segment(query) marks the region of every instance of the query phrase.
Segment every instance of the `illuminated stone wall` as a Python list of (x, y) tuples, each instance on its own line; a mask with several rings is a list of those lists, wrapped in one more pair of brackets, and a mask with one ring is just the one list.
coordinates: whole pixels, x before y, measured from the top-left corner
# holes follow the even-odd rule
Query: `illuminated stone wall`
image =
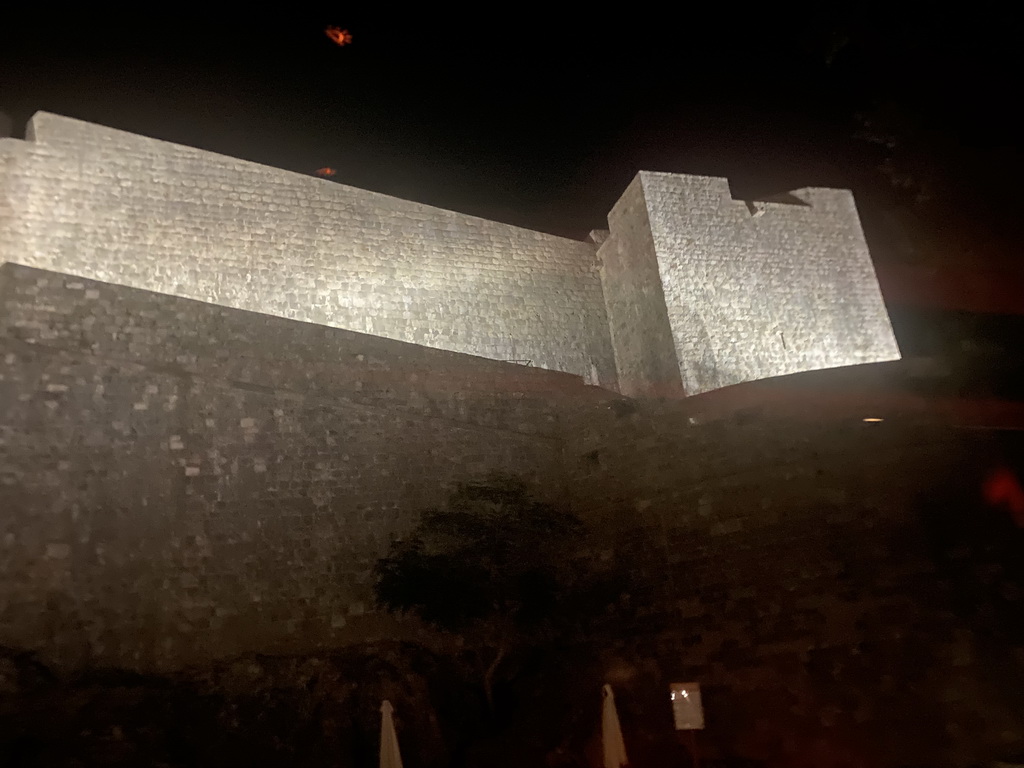
[(641, 177), (637, 176), (608, 215), (610, 233), (597, 250), (612, 343), (616, 361), (620, 393), (629, 396), (677, 396), (682, 394), (681, 379), (658, 266), (651, 229), (649, 225)]
[(335, 183), (40, 112), (30, 123), (27, 141), (0, 141), (0, 260), (57, 271), (498, 360), (531, 360), (533, 365), (587, 377), (592, 383), (615, 387), (614, 366), (592, 245), (376, 194)]
[(598, 252), (594, 245), (530, 231), (40, 112), (29, 125), (28, 140), (0, 139), (0, 259), (61, 272), (492, 359), (529, 361), (532, 365), (582, 376), (590, 383), (631, 395), (680, 396), (787, 373), (895, 359), (899, 356), (850, 192), (814, 188), (788, 194), (786, 202), (745, 203), (731, 199), (725, 179), (643, 172), (633, 182), (609, 216), (611, 231)]
[[(665, 304), (684, 391), (691, 395), (737, 383), (804, 371), (897, 359), (899, 355), (851, 193), (843, 190), (805, 189), (784, 195), (785, 201), (747, 203), (732, 199), (726, 179), (642, 172), (609, 218), (612, 233), (599, 252), (608, 278), (617, 278), (621, 269), (609, 272), (610, 265), (624, 262), (620, 243), (629, 240), (637, 243), (629, 254), (631, 274), (644, 276), (633, 304), (608, 302), (616, 359), (665, 359), (658, 315)], [(625, 351), (619, 349), (623, 326), (643, 327), (658, 324), (659, 332), (637, 334), (648, 339), (648, 349), (638, 350), (633, 338)], [(647, 364), (642, 370), (657, 371), (655, 381), (664, 381), (664, 368)]]

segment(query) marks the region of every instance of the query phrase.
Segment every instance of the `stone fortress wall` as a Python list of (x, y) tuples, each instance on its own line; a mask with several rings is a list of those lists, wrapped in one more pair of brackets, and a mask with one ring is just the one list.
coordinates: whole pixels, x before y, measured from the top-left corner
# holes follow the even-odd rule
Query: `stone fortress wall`
[(643, 652), (665, 680), (701, 680), (706, 692), (707, 744), (742, 745), (752, 755), (771, 753), (758, 739), (806, 732), (869, 751), (864, 765), (966, 765), (1024, 741), (1019, 659), (1002, 658), (957, 602), (945, 558), (929, 550), (929, 516), (957, 493), (972, 494), (1001, 449), (980, 436), (896, 418), (865, 425), (860, 401), (839, 416), (808, 395), (804, 418), (707, 416), (709, 396), (663, 402), (640, 396), (687, 395), (785, 373), (898, 358), (849, 193), (804, 189), (781, 201), (748, 204), (730, 199), (724, 180), (641, 173), (590, 243), (573, 242), (40, 113), (26, 140), (0, 140), (0, 420), (0, 645), (34, 654), (53, 669), (112, 668), (165, 672), (258, 654), (313, 654), (417, 631), (372, 609), (370, 572), (373, 562), (455, 483), (498, 469), (523, 476), (537, 493), (569, 506), (635, 555), (636, 570), (651, 580), (659, 608)]
[(452, 483), (500, 471), (519, 475), (556, 502), (565, 502), (560, 414), (567, 405), (609, 397), (571, 375), (500, 362), (8, 264), (0, 268), (0, 646), (35, 649), (61, 667), (95, 664), (164, 670), (254, 650), (299, 653), (380, 634), (381, 615), (372, 611), (369, 571), (394, 538), (411, 528), (420, 510), (443, 502)]
[(4, 140), (0, 149), (0, 257), (5, 260), (164, 293), (499, 360), (528, 359), (535, 366), (591, 377), (593, 383), (614, 387), (614, 363), (607, 333), (599, 278), (590, 245), (368, 192), (336, 183), (46, 114), (33, 117), (28, 141)]
[[(929, 547), (919, 501), (937, 475), (975, 485), (992, 449), (985, 441), (929, 422), (864, 424), (860, 402), (841, 418), (807, 398), (805, 418), (706, 418), (699, 397), (675, 401), (631, 400), (585, 384), (577, 377), (10, 264), (0, 268), (0, 646), (30, 653), (55, 670), (114, 669), (170, 673), (260, 656), (301, 657), (386, 638), (420, 639), (415, 626), (391, 620), (373, 607), (370, 570), (392, 540), (413, 528), (420, 510), (443, 502), (451, 484), (496, 470), (516, 472), (546, 499), (568, 505), (627, 553), (659, 609), (631, 629), (647, 638), (644, 653), (667, 680), (701, 680), (709, 716), (706, 744), (745, 744), (750, 738), (805, 729), (889, 756), (878, 765), (911, 765), (913, 757), (956, 766), (1024, 737), (1019, 694), (1006, 697), (985, 662), (994, 651), (961, 619)], [(623, 696), (663, 688), (624, 683)]]
[(610, 216), (611, 232), (601, 247), (468, 216), (45, 113), (35, 115), (24, 140), (0, 139), (0, 260), (502, 361), (517, 360), (583, 377), (589, 383), (630, 394), (696, 393), (744, 381), (807, 370), (894, 359), (899, 357), (850, 193), (836, 190), (801, 190), (786, 203), (745, 204), (731, 199), (725, 179), (640, 173)]
[[(671, 348), (648, 357), (665, 361), (674, 351), (679, 373), (672, 377), (690, 395), (744, 382), (786, 374), (900, 358), (851, 192), (832, 189), (801, 189), (768, 201), (747, 203), (732, 199), (726, 179), (641, 172), (626, 194), (643, 201), (618, 217), (615, 223), (622, 227), (627, 216), (637, 217), (631, 230), (645, 233), (643, 248), (630, 249), (633, 262), (642, 253), (650, 286), (644, 288), (655, 304), (660, 329), (658, 345), (664, 346), (665, 329), (670, 330)], [(616, 310), (610, 311), (613, 328), (622, 326)], [(612, 248), (607, 241), (599, 256)]]

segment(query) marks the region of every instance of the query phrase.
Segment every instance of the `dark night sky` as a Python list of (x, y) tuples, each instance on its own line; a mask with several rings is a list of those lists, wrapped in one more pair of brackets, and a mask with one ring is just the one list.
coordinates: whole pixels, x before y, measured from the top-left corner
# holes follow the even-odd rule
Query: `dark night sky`
[[(1015, 259), (1022, 150), (1017, 112), (1020, 34), (1009, 20), (956, 13), (901, 22), (881, 15), (810, 17), (761, 4), (751, 11), (731, 6), (715, 17), (669, 18), (644, 8), (563, 21), (519, 8), (460, 14), (445, 11), (366, 10), (340, 5), (328, 13), (295, 9), (249, 13), (228, 24), (170, 12), (164, 18), (91, 20), (66, 17), (9, 23), (0, 32), (0, 104), (19, 130), (37, 108), (305, 173), (330, 165), (344, 183), (576, 238), (604, 225), (604, 215), (638, 169), (728, 175), (739, 198), (812, 184), (854, 188), (877, 258), (901, 258), (900, 232), (908, 232), (920, 259)], [(892, 149), (856, 139), (858, 112), (888, 123), (897, 142)], [(330, 23), (351, 29), (355, 42), (338, 48), (322, 32)], [(888, 158), (892, 170), (912, 183), (902, 192), (877, 168)]]

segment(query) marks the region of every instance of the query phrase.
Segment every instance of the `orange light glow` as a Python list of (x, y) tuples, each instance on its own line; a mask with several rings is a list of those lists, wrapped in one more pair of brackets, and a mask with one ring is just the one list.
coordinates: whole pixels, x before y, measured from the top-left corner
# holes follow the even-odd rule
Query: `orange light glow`
[(983, 488), (984, 497), (990, 505), (1006, 509), (1011, 515), (1018, 527), (1024, 528), (1024, 490), (1016, 476), (1012, 471), (1004, 467), (1000, 467), (990, 472), (984, 481)]
[(325, 31), (326, 35), (339, 46), (343, 46), (352, 42), (352, 36), (349, 31), (338, 27), (330, 26)]
[(315, 171), (316, 175), (327, 177), (333, 176), (336, 174), (336, 170), (332, 168), (328, 167), (324, 167)]

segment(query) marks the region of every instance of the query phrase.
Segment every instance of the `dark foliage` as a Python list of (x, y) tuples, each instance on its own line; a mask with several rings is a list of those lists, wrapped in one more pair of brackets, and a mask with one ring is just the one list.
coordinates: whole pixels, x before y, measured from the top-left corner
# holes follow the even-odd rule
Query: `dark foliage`
[(531, 497), (522, 481), (508, 476), (493, 476), (484, 482), (461, 484), (452, 494), (446, 508), (425, 511), (418, 526), (407, 539), (395, 542), (389, 554), (377, 563), (375, 588), (378, 602), (389, 610), (417, 615), (435, 628), (458, 635), (474, 660), (473, 667), (482, 678), (488, 704), (493, 707), (493, 686), (499, 666), (508, 678), (512, 660), (526, 650), (595, 640), (604, 625), (614, 625), (629, 583), (612, 557), (602, 556), (580, 519)]
[(479, 622), (497, 622), (509, 629), (524, 632), (556, 631), (586, 625), (601, 617), (620, 596), (625, 582), (609, 568), (601, 568), (584, 526), (578, 518), (530, 497), (523, 482), (507, 477), (493, 477), (486, 482), (461, 484), (452, 495), (446, 509), (425, 511), (417, 528), (407, 540), (396, 542), (388, 556), (379, 561), (376, 570), (376, 592), (379, 602), (388, 609), (414, 613), (438, 628), (459, 633)]

